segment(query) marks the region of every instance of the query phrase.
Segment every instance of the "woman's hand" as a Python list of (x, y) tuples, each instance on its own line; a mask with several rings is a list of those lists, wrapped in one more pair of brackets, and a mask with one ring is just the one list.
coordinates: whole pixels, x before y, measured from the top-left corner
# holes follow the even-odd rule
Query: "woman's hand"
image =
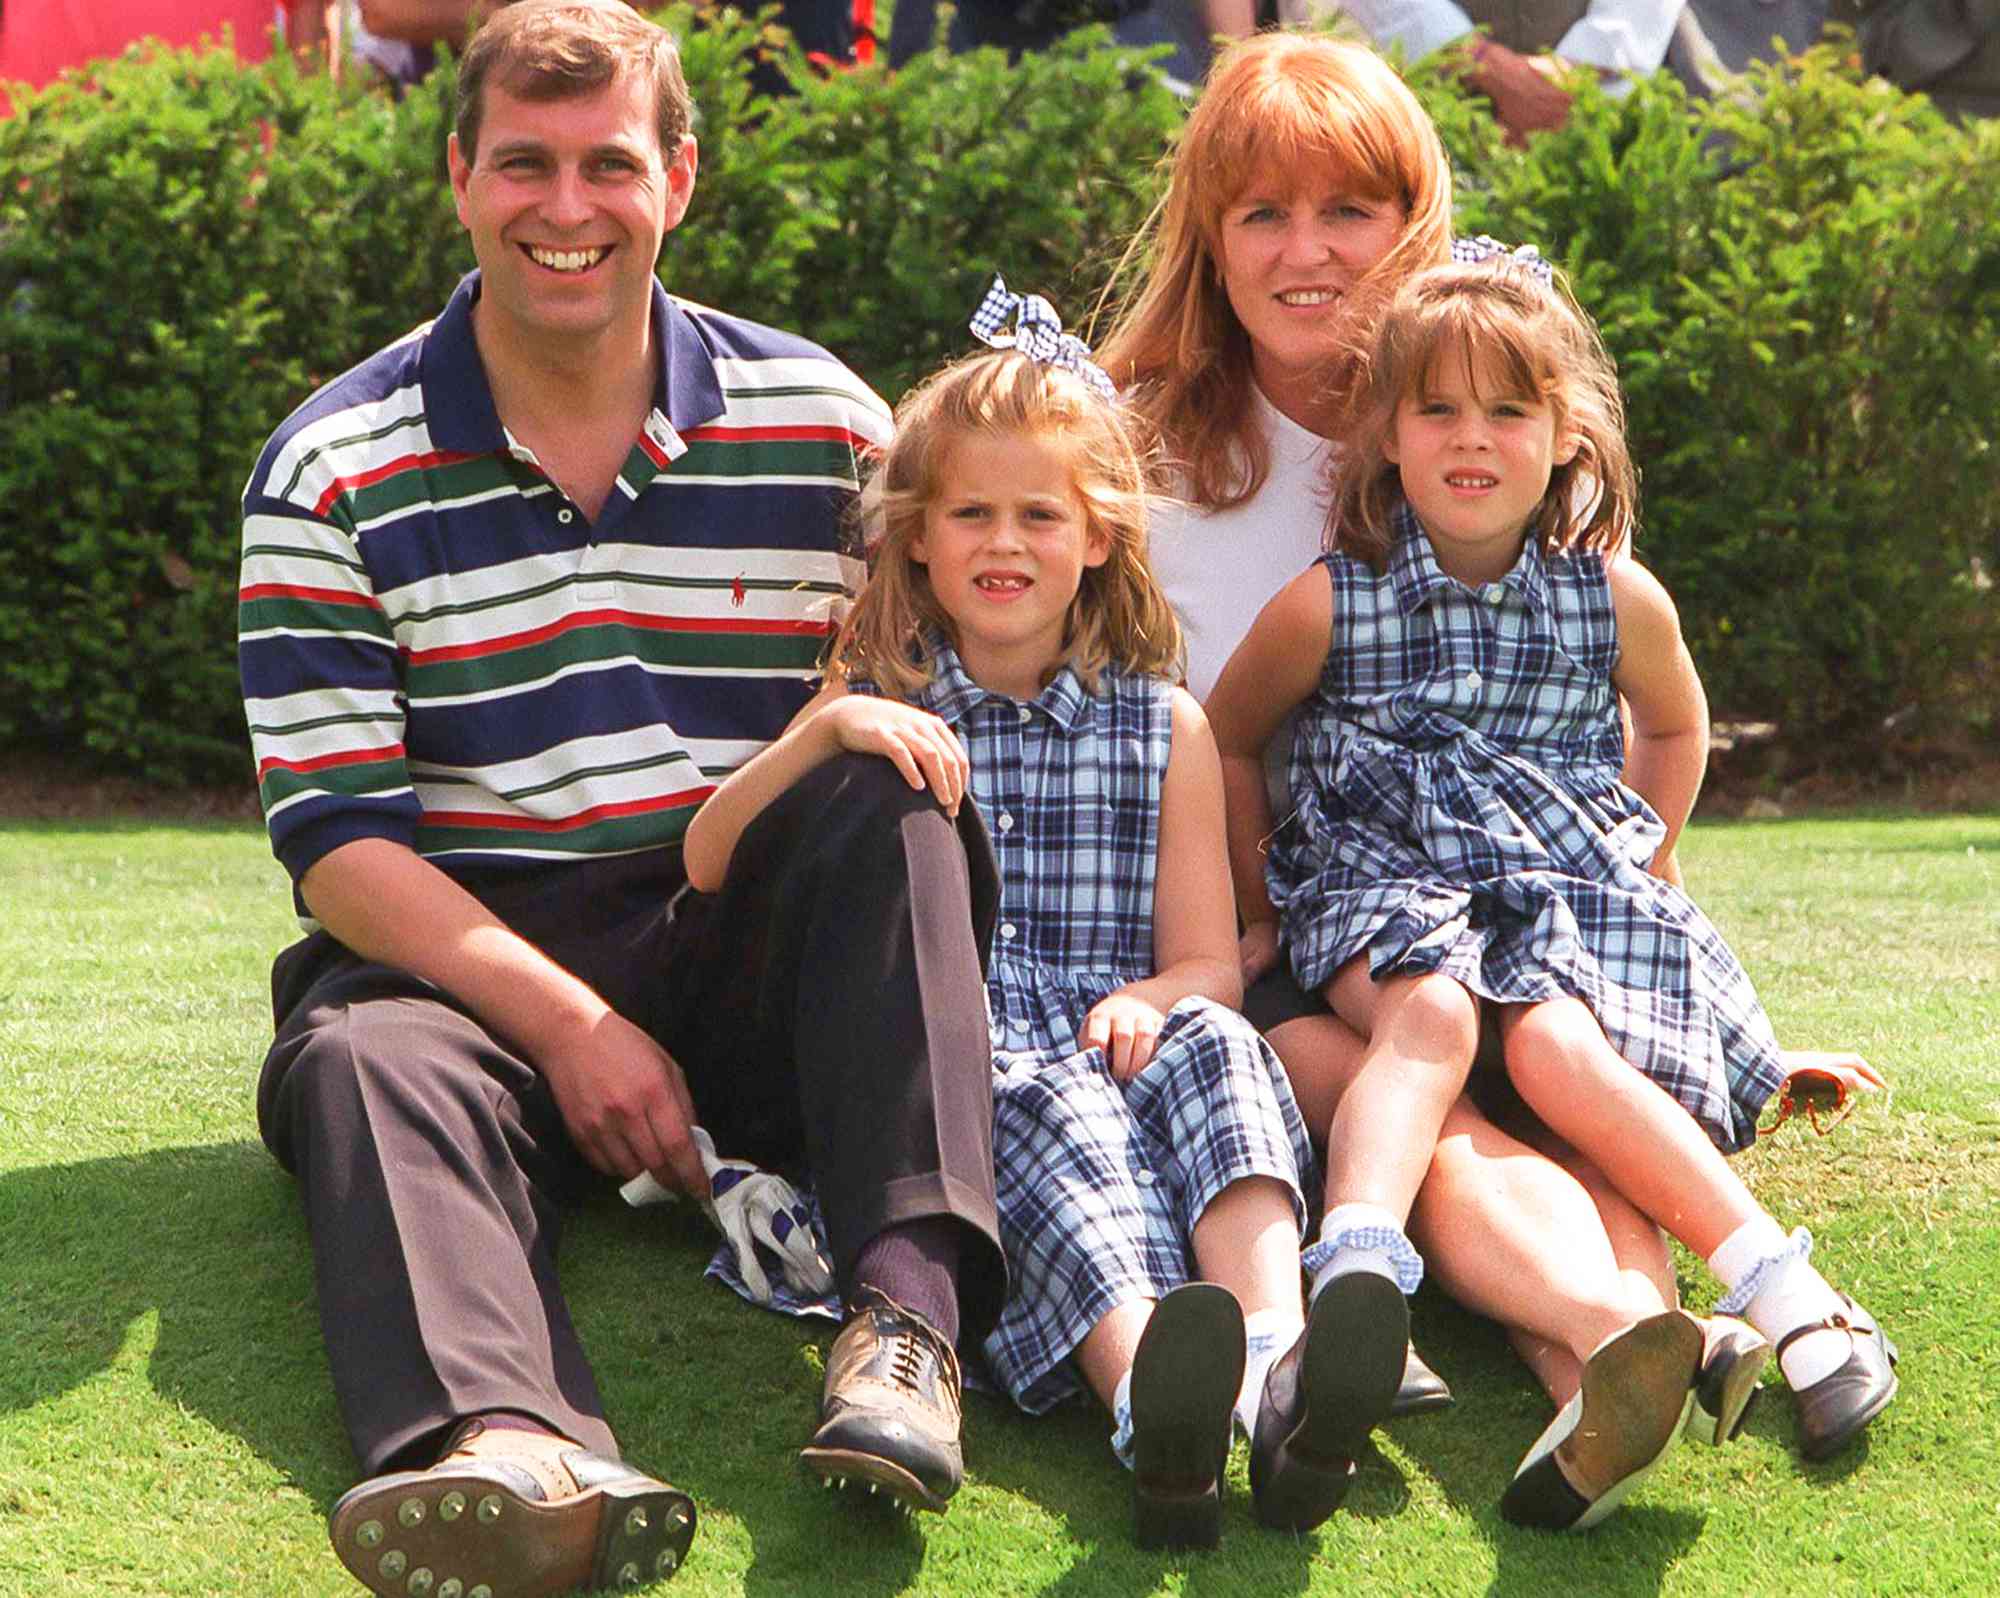
[(1280, 931), (1275, 921), (1257, 921), (1249, 924), (1239, 938), (1239, 956), (1245, 992), (1260, 978), (1276, 965)]
[(1115, 1081), (1126, 1083), (1142, 1071), (1151, 1060), (1166, 1017), (1156, 1006), (1126, 988), (1109, 995), (1089, 1012), (1083, 1025), (1084, 1045), (1102, 1050)]
[(848, 694), (831, 701), (818, 714), (837, 747), (848, 752), (875, 754), (890, 760), (913, 789), (930, 788), (947, 814), (956, 817), (969, 778), (969, 761), (964, 747), (953, 730), (935, 715), (898, 701), (862, 694)]

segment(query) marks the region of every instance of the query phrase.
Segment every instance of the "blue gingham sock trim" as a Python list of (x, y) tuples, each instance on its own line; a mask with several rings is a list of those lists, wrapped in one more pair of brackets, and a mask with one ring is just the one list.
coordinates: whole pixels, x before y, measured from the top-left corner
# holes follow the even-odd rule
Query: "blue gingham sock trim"
[(1792, 1260), (1809, 1261), (1815, 1241), (1808, 1229), (1802, 1226), (1790, 1233), (1788, 1249), (1760, 1260), (1718, 1303), (1714, 1313), (1740, 1316), (1747, 1309), (1772, 1273)]
[(1416, 1293), (1424, 1277), (1424, 1262), (1401, 1229), (1382, 1227), (1358, 1227), (1341, 1230), (1331, 1238), (1323, 1238), (1307, 1247), (1300, 1256), (1303, 1269), (1316, 1285), (1321, 1272), (1332, 1263), (1340, 1249), (1348, 1247), (1376, 1251), (1388, 1256), (1399, 1287), (1406, 1296)]

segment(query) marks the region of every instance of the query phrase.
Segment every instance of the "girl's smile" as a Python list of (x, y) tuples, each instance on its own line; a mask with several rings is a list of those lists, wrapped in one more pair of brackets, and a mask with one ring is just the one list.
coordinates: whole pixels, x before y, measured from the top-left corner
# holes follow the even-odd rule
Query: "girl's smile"
[(1252, 367), (1261, 391), (1281, 410), (1307, 426), (1308, 418), (1297, 413), (1315, 401), (1342, 298), (1393, 248), (1406, 222), (1401, 206), (1391, 201), (1367, 199), (1330, 180), (1305, 180), (1274, 172), (1261, 175), (1221, 216), (1218, 268), (1231, 307), (1252, 343)]
[(1060, 440), (1025, 434), (974, 434), (958, 438), (945, 453), (935, 496), (926, 511), (924, 532), (911, 544), (911, 558), (926, 565), (938, 603), (953, 622), (958, 650), (968, 673), (983, 687), (1024, 699), (1035, 697), (1063, 655), (1070, 609), (1086, 568), (1103, 564), (1110, 550), (1104, 536), (1092, 525), (1076, 489), (1069, 452)]
[(1431, 541), (1441, 569), (1464, 583), (1486, 582), (1504, 575), (1518, 558), (1527, 523), (1547, 492), (1554, 468), (1573, 459), (1580, 444), (1572, 433), (1559, 433), (1555, 408), (1543, 398), (1512, 393), (1500, 364), (1480, 353), (1448, 351), (1416, 390), (1401, 400), (1384, 454), (1399, 466), (1403, 489)]

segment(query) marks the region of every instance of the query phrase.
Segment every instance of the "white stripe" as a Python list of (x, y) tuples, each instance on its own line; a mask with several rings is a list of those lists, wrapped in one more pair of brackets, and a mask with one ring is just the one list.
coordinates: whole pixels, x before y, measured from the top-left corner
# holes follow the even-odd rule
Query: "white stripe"
[(365, 643), (393, 651), (397, 647), (394, 641), (371, 632), (318, 629), (272, 628), (241, 632), (239, 636), (239, 644), (252, 641), (330, 638), (350, 643)]
[[(366, 574), (355, 569), (358, 555), (352, 538), (346, 532), (315, 519), (254, 512), (243, 519), (243, 543), (247, 552), (252, 544), (276, 546), (245, 554), (242, 570), (242, 587), (261, 582), (295, 583), (317, 587), (346, 587), (356, 592), (368, 592)], [(311, 558), (322, 553), (331, 559)]]
[(497, 500), (513, 498), (528, 500), (555, 492), (551, 487), (538, 487), (522, 492), (506, 482), (489, 489), (452, 498), (420, 500), (409, 505), (395, 508), (354, 524), (356, 533), (375, 532), (406, 518), (424, 518)]
[[(433, 448), (427, 428), (421, 424), (423, 397), (420, 383), (412, 383), (378, 400), (357, 404), (316, 420), (288, 439), (275, 458), (265, 482), (265, 491), (274, 495), (284, 491), (299, 463), (316, 450), (324, 452), (309, 465), (292, 495), (292, 502), (311, 510), (335, 479), (367, 472), (407, 454), (427, 452)], [(392, 428), (386, 437), (353, 437), (358, 434), (374, 434)]]
[[(356, 802), (351, 796), (336, 794), (324, 789), (308, 788), (281, 800), (266, 811), (267, 824), (285, 811), (297, 805), (316, 799), (332, 798), (338, 805), (347, 806)], [(369, 801), (390, 799), (413, 793), (413, 789), (406, 784), (399, 787), (372, 791), (363, 797)]]
[(394, 689), (357, 688), (327, 685), (280, 696), (245, 698), (246, 721), (257, 726), (284, 726), (332, 715), (368, 715), (400, 721), (402, 715)]
[[(592, 609), (615, 608), (647, 619), (830, 624), (837, 620), (849, 594), (859, 587), (864, 571), (857, 560), (823, 551), (671, 549), (621, 544), (600, 546), (580, 555), (536, 556), (477, 571), (425, 577), (382, 596), (389, 622), (401, 644), (415, 652), (476, 645), (559, 623)], [(481, 606), (422, 617), (429, 605)], [(743, 585), (740, 605), (734, 585), (739, 578)]]

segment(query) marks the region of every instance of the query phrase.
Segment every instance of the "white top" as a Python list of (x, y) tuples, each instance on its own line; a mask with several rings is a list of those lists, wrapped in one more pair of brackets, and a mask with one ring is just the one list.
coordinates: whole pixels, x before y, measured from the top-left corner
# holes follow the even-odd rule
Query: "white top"
[[(1182, 624), (1187, 648), (1187, 687), (1204, 703), (1229, 659), (1266, 604), (1321, 555), (1330, 509), (1329, 442), (1281, 413), (1252, 383), (1252, 406), (1269, 448), (1269, 471), (1254, 496), (1239, 505), (1212, 512), (1181, 502), (1156, 502), (1150, 518), (1150, 561)], [(1265, 751), (1266, 785), (1275, 817), (1291, 811), (1287, 774), (1296, 710), (1277, 728)]]
[(1186, 637), (1188, 687), (1198, 700), (1206, 700), (1228, 659), (1263, 608), (1287, 582), (1311, 565), (1322, 550), (1329, 506), (1326, 468), (1330, 450), (1327, 440), (1296, 424), (1253, 387), (1253, 408), (1270, 448), (1270, 471), (1254, 497), (1232, 508), (1210, 512), (1180, 502), (1155, 503), (1151, 517), (1150, 556), (1153, 569), (1182, 623)]
[[(1622, 74), (1651, 73), (1662, 65), (1682, 8), (1681, 0), (1591, 0), (1586, 12), (1557, 42), (1551, 53), (1567, 63), (1597, 67)], [(1411, 63), (1467, 35), (1474, 27), (1473, 19), (1453, 0), (1342, 0), (1337, 9), (1357, 23), (1379, 50), (1399, 43)], [(1316, 5), (1307, 7), (1309, 15), (1322, 9)]]

